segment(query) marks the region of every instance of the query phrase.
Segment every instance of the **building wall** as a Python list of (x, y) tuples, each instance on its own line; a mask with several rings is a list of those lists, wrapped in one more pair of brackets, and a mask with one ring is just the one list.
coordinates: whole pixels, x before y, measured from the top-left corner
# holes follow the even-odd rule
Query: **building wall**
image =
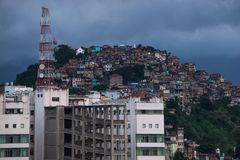
[[(31, 149), (33, 145), (31, 141), (30, 142), (31, 136), (31, 132), (30, 127), (32, 123), (32, 118), (30, 110), (34, 110), (34, 108), (31, 100), (34, 93), (28, 88), (20, 87), (24, 90), (18, 90), (16, 91), (15, 86), (11, 86), (12, 93), (6, 91), (7, 95), (0, 94), (0, 106), (1, 110), (0, 115), (0, 129), (1, 127), (0, 136), (0, 159), (8, 160), (9, 159), (14, 159), (27, 160), (33, 158), (30, 154)], [(9, 90), (4, 90), (7, 91)]]
[(139, 156), (138, 155), (137, 160), (147, 160), (145, 159), (150, 160), (165, 160), (165, 157), (163, 156), (147, 156), (149, 157), (145, 156)]
[(134, 99), (130, 99), (128, 103), (127, 104), (127, 108), (129, 113), (127, 118), (128, 120), (128, 137), (130, 137), (130, 142), (129, 146), (130, 152), (130, 156), (127, 158), (130, 160), (136, 160), (136, 155), (135, 157), (136, 153), (136, 125), (137, 123), (135, 115), (135, 107), (136, 109), (135, 101)]
[(27, 91), (33, 91), (33, 88), (28, 87), (24, 86), (16, 86), (12, 85), (8, 85), (4, 87), (5, 89), (6, 94), (12, 94), (16, 92)]
[(44, 159), (44, 132), (45, 128), (44, 124), (45, 116), (44, 107), (55, 106), (68, 106), (69, 104), (69, 98), (68, 89), (62, 89), (55, 87), (47, 87), (45, 88), (37, 88), (35, 92), (35, 136), (34, 153), (35, 159)]
[[(126, 106), (122, 105), (87, 105), (83, 106), (71, 106), (65, 107), (61, 106), (51, 107), (45, 107), (45, 154), (44, 159), (48, 160), (53, 159), (66, 159), (81, 158), (85, 160), (92, 159), (101, 160), (99, 159), (110, 160), (126, 160), (127, 139), (126, 134), (116, 130), (117, 126), (121, 125), (121, 129), (126, 123), (126, 117), (121, 116), (121, 117), (116, 116), (116, 111), (119, 111), (126, 116)], [(68, 152), (65, 152), (67, 148)]]
[[(130, 110), (130, 115), (128, 118), (130, 126), (130, 128), (128, 134), (130, 134), (131, 140), (131, 160), (141, 160), (146, 159), (153, 160), (158, 159), (163, 160), (165, 159), (164, 152), (164, 146), (165, 148), (164, 141), (164, 123), (163, 106), (163, 102), (158, 99), (146, 101), (142, 101), (139, 99), (130, 99), (130, 100), (127, 105), (128, 105), (128, 109)], [(140, 154), (144, 151), (141, 150), (146, 150), (144, 153), (149, 152), (149, 154), (152, 154), (152, 151), (147, 151), (152, 149), (157, 150), (158, 150), (158, 155), (156, 156), (152, 155), (142, 155)], [(142, 142), (142, 139), (148, 139), (152, 138), (152, 137), (156, 139), (157, 136), (157, 142), (151, 142), (147, 140), (147, 141)]]
[(64, 136), (63, 132), (64, 128), (64, 106), (58, 106), (56, 107), (45, 107), (45, 130), (44, 132), (45, 136), (45, 140), (44, 149), (45, 147), (44, 154), (44, 159), (47, 160), (53, 159), (64, 160)]
[[(30, 115), (13, 115), (5, 114), (0, 116), (0, 124), (1, 132), (0, 134), (29, 134), (30, 128)], [(5, 124), (8, 124), (9, 126), (9, 128), (5, 128)], [(16, 124), (16, 128), (13, 128), (13, 124)], [(24, 128), (21, 128), (21, 124), (24, 124)]]
[[(127, 106), (128, 113), (127, 120), (127, 126), (121, 125), (119, 128), (113, 124), (106, 130), (108, 130), (107, 134), (119, 135), (124, 135), (124, 128), (127, 129), (128, 138), (130, 138), (127, 145), (128, 151), (128, 159), (133, 160), (146, 159), (153, 160), (157, 159), (164, 160), (165, 158), (163, 151), (164, 146), (164, 142), (163, 138), (164, 130), (163, 103), (159, 100), (160, 99), (146, 102), (141, 101), (138, 99), (130, 99), (129, 102), (125, 101), (125, 105), (117, 100), (113, 100), (112, 103), (110, 101), (104, 102), (108, 105), (108, 109), (103, 109), (104, 107), (103, 102), (99, 102), (99, 104), (78, 106), (68, 107), (58, 106), (52, 107), (54, 106), (45, 107), (45, 126), (41, 126), (44, 128), (45, 137), (41, 137), (47, 142), (44, 144), (45, 148), (45, 155), (44, 159), (53, 159), (57, 157), (57, 159), (61, 159), (66, 157), (61, 153), (64, 153), (64, 147), (71, 148), (71, 154), (69, 157), (75, 156), (74, 147), (75, 145), (78, 155), (82, 157), (80, 150), (84, 150), (82, 147), (86, 147), (84, 140), (79, 144), (75, 144), (75, 141), (81, 140), (75, 137), (74, 134), (78, 133), (81, 138), (81, 136), (85, 137), (88, 131), (84, 132), (75, 130), (76, 128), (80, 128), (83, 130), (93, 124), (98, 123), (104, 123), (100, 119), (107, 115), (107, 121), (113, 120), (111, 123), (114, 123), (115, 118), (119, 117), (120, 119), (124, 119), (123, 109), (115, 110), (114, 105), (120, 105)], [(161, 155), (156, 156), (152, 155), (148, 156), (144, 155), (140, 155), (136, 156), (139, 148), (156, 149), (162, 151)], [(153, 136), (158, 135), (163, 139), (158, 142), (138, 142), (136, 138), (140, 135)], [(72, 136), (70, 145), (63, 142), (64, 138), (64, 133), (71, 134)], [(64, 129), (65, 119), (71, 120), (72, 126), (70, 129)], [(71, 109), (70, 114), (65, 114), (64, 108), (67, 109), (67, 108)], [(116, 145), (113, 139), (112, 147), (112, 151), (116, 149)], [(147, 125), (152, 124), (151, 128), (148, 127), (142, 128), (143, 123)], [(148, 114), (141, 114), (142, 111), (146, 112)], [(94, 128), (91, 132), (90, 134), (94, 134)], [(110, 111), (109, 105), (113, 107)], [(95, 116), (98, 118), (94, 118), (94, 114), (98, 114)], [(100, 132), (97, 128), (95, 131)], [(93, 144), (95, 140), (93, 137)], [(157, 127), (154, 126), (158, 123)], [(117, 134), (117, 128), (119, 129)], [(120, 145), (120, 149), (121, 147), (124, 145)], [(76, 147), (77, 146), (82, 146), (80, 147)], [(110, 116), (112, 113), (112, 117)], [(76, 109), (79, 108), (80, 110)]]
[(4, 87), (2, 86), (0, 86), (0, 114), (3, 114), (4, 106)]

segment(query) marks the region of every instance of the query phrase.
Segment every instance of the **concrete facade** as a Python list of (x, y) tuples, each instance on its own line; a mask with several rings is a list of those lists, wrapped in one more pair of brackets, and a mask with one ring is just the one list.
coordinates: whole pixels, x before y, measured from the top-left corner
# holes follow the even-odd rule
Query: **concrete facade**
[(33, 140), (34, 118), (34, 104), (33, 93), (32, 88), (28, 88), (21, 86), (7, 86), (5, 89), (1, 86), (0, 101), (0, 129), (1, 127), (0, 136), (0, 159), (3, 160), (26, 160), (33, 159)]
[(165, 160), (164, 147), (165, 147), (164, 140), (164, 126), (163, 103), (161, 99), (155, 98), (147, 100), (141, 100), (140, 98), (130, 99), (128, 103), (127, 102), (127, 107), (129, 112), (128, 121), (128, 133), (131, 138), (130, 146), (131, 150), (130, 159), (133, 160), (146, 160), (144, 159), (153, 160)]
[(121, 105), (100, 104), (98, 105), (76, 106), (62, 107), (64, 106), (49, 107), (45, 107), (45, 154), (44, 159), (47, 160), (53, 159), (66, 160), (71, 159), (90, 160), (94, 159), (99, 160), (127, 160), (127, 134), (126, 121), (127, 123), (126, 114), (126, 105)]
[(35, 91), (35, 130), (34, 135), (35, 133), (34, 153), (35, 153), (34, 156), (35, 160), (42, 159), (44, 159), (44, 132), (45, 128), (44, 124), (45, 116), (44, 108), (47, 107), (52, 106), (50, 107), (59, 106), (68, 106), (69, 101), (68, 90), (69, 89), (61, 89), (57, 87), (38, 87)]
[[(80, 103), (86, 100), (80, 98), (72, 97), (71, 102), (72, 106), (65, 107), (61, 106), (49, 107), (45, 107), (45, 155), (44, 159), (50, 160), (51, 159), (95, 159), (112, 160), (116, 159), (121, 160), (141, 160), (145, 159), (154, 160), (165, 160), (164, 148), (165, 146), (164, 139), (164, 127), (163, 104), (162, 99), (155, 98), (147, 100), (143, 100), (138, 98), (131, 99), (103, 100), (90, 104)], [(80, 105), (74, 105), (75, 104), (82, 104)]]

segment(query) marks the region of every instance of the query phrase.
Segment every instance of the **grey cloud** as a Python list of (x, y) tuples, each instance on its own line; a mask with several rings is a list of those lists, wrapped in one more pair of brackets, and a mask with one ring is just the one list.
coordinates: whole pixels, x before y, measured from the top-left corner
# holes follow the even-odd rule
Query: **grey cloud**
[[(165, 49), (170, 51), (183, 59), (196, 60), (196, 64), (203, 65), (210, 70), (214, 67), (200, 61), (201, 57), (205, 57), (209, 55), (216, 57), (226, 56), (229, 61), (223, 63), (220, 60), (212, 63), (221, 64), (223, 69), (218, 70), (227, 75), (231, 72), (236, 72), (237, 61), (230, 62), (234, 59), (239, 58), (240, 48), (238, 43), (240, 42), (240, 0), (234, 0), (152, 0), (148, 1), (144, 0), (90, 0), (86, 1), (80, 0), (70, 0), (47, 1), (39, 0), (35, 1), (27, 0), (18, 1), (0, 0), (0, 45), (1, 51), (0, 70), (6, 78), (0, 77), (0, 82), (14, 79), (16, 73), (20, 72), (30, 64), (37, 61), (38, 51), (39, 31), (40, 29), (39, 24), (42, 4), (50, 7), (53, 34), (57, 37), (59, 43), (66, 43), (74, 47), (85, 46), (108, 44), (123, 44), (121, 43), (135, 44), (140, 43), (154, 46), (161, 49)], [(238, 84), (240, 78), (233, 75), (227, 76)], [(5, 69), (11, 68), (11, 76)]]

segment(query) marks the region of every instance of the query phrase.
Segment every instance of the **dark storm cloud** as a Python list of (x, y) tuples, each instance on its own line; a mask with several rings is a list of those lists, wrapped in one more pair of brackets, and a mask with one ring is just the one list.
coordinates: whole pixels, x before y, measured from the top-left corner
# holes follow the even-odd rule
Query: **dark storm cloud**
[[(4, 81), (14, 79), (14, 75), (18, 72), (22, 71), (27, 65), (37, 61), (38, 52), (40, 9), (43, 4), (50, 8), (51, 13), (53, 33), (57, 38), (60, 43), (66, 43), (74, 47), (108, 44), (123, 44), (121, 43), (135, 44), (140, 43), (154, 46), (161, 49), (167, 49), (185, 61), (196, 61), (197, 65), (210, 70), (212, 66), (205, 64), (202, 57), (210, 56), (217, 58), (213, 63), (226, 69), (218, 71), (226, 74), (229, 79), (234, 80), (234, 82), (240, 84), (240, 76), (234, 76), (237, 69), (238, 63), (235, 59), (239, 58), (240, 50), (239, 44), (240, 40), (240, 0), (152, 0), (148, 1), (144, 0), (90, 0), (86, 1), (80, 0), (37, 1), (25, 0), (20, 1), (0, 0), (0, 46), (1, 50), (0, 69), (3, 73), (9, 73), (6, 69), (11, 68), (12, 75), (8, 74), (4, 74), (4, 78), (0, 77), (0, 81)], [(219, 70), (214, 69), (215, 72)]]

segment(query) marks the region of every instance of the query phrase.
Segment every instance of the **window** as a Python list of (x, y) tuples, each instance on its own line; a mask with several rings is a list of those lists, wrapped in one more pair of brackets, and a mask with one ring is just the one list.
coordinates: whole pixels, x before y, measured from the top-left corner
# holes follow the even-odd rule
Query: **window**
[(71, 143), (72, 141), (72, 135), (70, 134), (64, 133), (64, 143)]
[(159, 124), (155, 124), (155, 128), (159, 128)]
[(31, 124), (30, 127), (31, 130), (34, 130), (34, 124)]
[(28, 143), (29, 141), (29, 136), (27, 135), (21, 135), (20, 138), (20, 143)]
[(9, 128), (9, 124), (5, 124), (5, 128)]
[(28, 143), (29, 141), (29, 135), (25, 135), (24, 134), (20, 135), (0, 135), (0, 144), (15, 143)]
[(31, 110), (30, 113), (32, 115), (34, 115), (34, 110)]
[(149, 124), (149, 128), (152, 128), (152, 124)]
[(7, 109), (5, 110), (5, 114), (23, 114), (23, 109), (15, 108), (11, 109)]
[(128, 138), (128, 143), (132, 142), (131, 141), (131, 136), (129, 134), (128, 136), (127, 140)]
[(64, 125), (65, 129), (71, 129), (72, 127), (72, 121), (67, 119), (64, 120)]
[(64, 108), (64, 114), (71, 115), (72, 113), (72, 108)]
[(0, 157), (28, 157), (29, 153), (28, 152), (29, 149), (27, 148), (0, 148)]
[(64, 146), (64, 156), (71, 156), (71, 148), (65, 148)]
[(13, 124), (13, 128), (16, 128), (18, 126), (15, 124)]
[(55, 102), (59, 102), (59, 97), (52, 97), (52, 101)]
[(128, 130), (130, 127), (130, 122), (128, 125)]
[(34, 142), (34, 135), (30, 135), (30, 142)]
[(162, 115), (163, 113), (163, 111), (161, 110), (136, 110), (136, 114), (139, 115), (143, 114), (146, 115)]
[(146, 124), (142, 124), (142, 128), (146, 128)]
[(34, 155), (34, 149), (32, 147), (30, 150), (30, 155)]
[(20, 128), (24, 128), (24, 124), (19, 125), (22, 127)]
[(161, 147), (151, 147), (147, 148), (143, 147), (138, 147), (137, 150), (137, 156), (164, 156), (164, 149)]
[(0, 135), (0, 144), (4, 144), (6, 140), (6, 136), (4, 135)]
[(137, 134), (136, 139), (137, 139), (137, 143), (161, 143), (164, 141), (164, 137), (163, 134)]

